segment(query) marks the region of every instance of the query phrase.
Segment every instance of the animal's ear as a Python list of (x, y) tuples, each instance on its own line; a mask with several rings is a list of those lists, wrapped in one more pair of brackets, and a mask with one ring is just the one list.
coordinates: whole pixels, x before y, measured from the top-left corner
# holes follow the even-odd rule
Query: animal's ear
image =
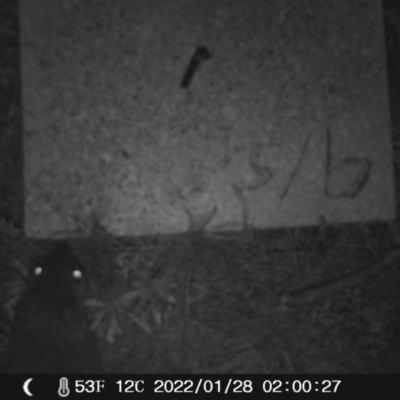
[(85, 269), (77, 257), (70, 243), (66, 240), (61, 240), (53, 243), (53, 244), (47, 253), (42, 256), (35, 264), (42, 264), (43, 267), (54, 265), (70, 266), (70, 269), (80, 269), (85, 272)]

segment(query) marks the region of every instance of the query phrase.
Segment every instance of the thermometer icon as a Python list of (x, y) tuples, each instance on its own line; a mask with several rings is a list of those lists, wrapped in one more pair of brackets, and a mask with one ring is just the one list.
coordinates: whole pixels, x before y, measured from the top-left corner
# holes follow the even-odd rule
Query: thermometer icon
[(60, 379), (60, 386), (58, 392), (59, 396), (62, 397), (66, 397), (69, 395), (70, 391), (68, 387), (68, 382), (67, 378), (64, 377)]

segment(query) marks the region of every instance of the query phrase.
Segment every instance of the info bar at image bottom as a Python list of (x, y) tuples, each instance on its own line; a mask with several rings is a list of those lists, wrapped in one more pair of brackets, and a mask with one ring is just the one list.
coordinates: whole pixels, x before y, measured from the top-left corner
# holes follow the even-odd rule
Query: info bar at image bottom
[(142, 397), (153, 396), (162, 397), (166, 395), (176, 394), (181, 396), (190, 395), (214, 396), (241, 395), (249, 398), (253, 396), (273, 396), (277, 398), (287, 395), (297, 396), (304, 395), (308, 397), (317, 396), (334, 396), (338, 398), (351, 395), (385, 396), (387, 393), (392, 399), (400, 394), (400, 375), (351, 375), (337, 374), (333, 375), (318, 374), (308, 375), (240, 374), (225, 375), (193, 374), (159, 374), (155, 375), (145, 374), (59, 375), (16, 375), (0, 375), (1, 396), (14, 399), (21, 398), (27, 399), (31, 397), (39, 399), (49, 396), (53, 399), (60, 398), (114, 398), (132, 396)]

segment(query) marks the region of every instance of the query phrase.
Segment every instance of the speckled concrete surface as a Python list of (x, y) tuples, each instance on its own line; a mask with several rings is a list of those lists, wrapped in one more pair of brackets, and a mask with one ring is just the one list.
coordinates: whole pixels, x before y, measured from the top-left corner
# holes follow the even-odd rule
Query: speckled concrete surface
[[(235, 230), (245, 226), (270, 227), (391, 219), (394, 215), (392, 158), (381, 6), (379, 1), (341, 0), (311, 1), (236, 0), (104, 1), (21, 0), (21, 28), (25, 147), (26, 234), (33, 237), (72, 236), (82, 232), (93, 215), (112, 233), (120, 235), (181, 232), (190, 229)], [(201, 59), (187, 87), (180, 86), (189, 64), (199, 46), (204, 46), (211, 57)]]

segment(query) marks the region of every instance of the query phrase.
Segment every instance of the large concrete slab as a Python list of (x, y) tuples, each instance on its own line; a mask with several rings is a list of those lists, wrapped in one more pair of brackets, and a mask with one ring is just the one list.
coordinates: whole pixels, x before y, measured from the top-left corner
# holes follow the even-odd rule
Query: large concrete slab
[[(108, 1), (20, 0), (25, 148), (26, 233), (33, 237), (72, 236), (94, 215), (109, 231), (119, 235), (180, 232), (200, 228), (223, 230), (241, 229), (246, 224), (258, 227), (279, 227), (315, 224), (322, 220), (333, 223), (392, 219), (395, 214), (390, 130), (381, 3), (377, 0), (278, 0), (130, 0)], [(191, 59), (197, 56), (199, 64), (191, 79), (181, 85)]]

